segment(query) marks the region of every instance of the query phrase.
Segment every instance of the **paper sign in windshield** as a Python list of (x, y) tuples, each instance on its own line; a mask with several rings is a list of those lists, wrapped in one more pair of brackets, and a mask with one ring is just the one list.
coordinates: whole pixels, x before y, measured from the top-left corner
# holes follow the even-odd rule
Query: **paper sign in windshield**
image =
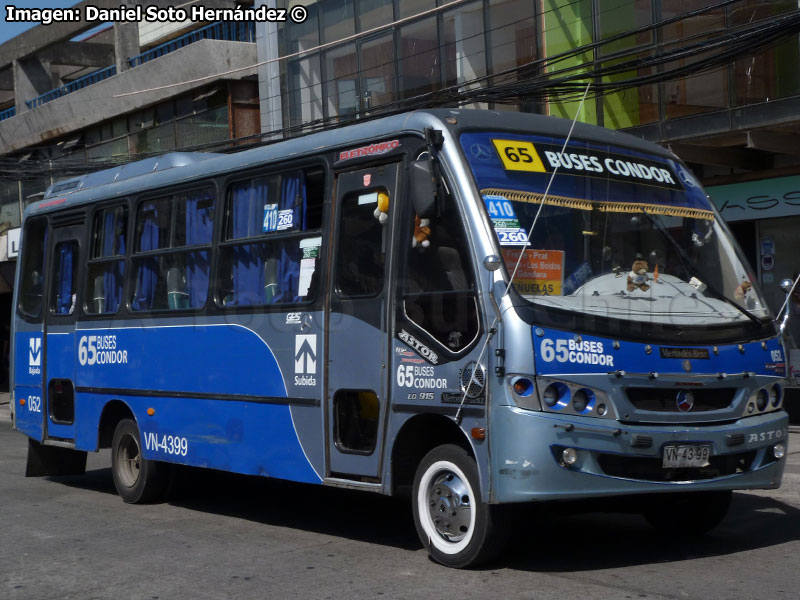
[(525, 229), (521, 227), (516, 215), (512, 204), (509, 200), (502, 196), (490, 195), (484, 195), (483, 198), (494, 228), (498, 236), (498, 239), (501, 246), (526, 246), (528, 243), (528, 238)]
[[(523, 295), (562, 295), (564, 270), (564, 252), (555, 250), (525, 249), (514, 280), (514, 287)], [(513, 272), (519, 258), (521, 250), (513, 249), (503, 249), (503, 256), (509, 273)]]

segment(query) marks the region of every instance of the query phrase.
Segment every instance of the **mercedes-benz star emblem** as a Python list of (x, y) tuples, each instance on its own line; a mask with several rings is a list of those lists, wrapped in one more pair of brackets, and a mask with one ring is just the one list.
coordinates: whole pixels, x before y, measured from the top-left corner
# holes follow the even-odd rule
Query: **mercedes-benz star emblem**
[(484, 145), (479, 143), (475, 143), (470, 147), (470, 151), (473, 157), (479, 160), (487, 161), (491, 159), (492, 155), (491, 151), (488, 147)]
[(693, 393), (688, 390), (680, 390), (677, 394), (676, 400), (676, 404), (679, 411), (683, 412), (687, 412), (691, 411), (694, 406), (694, 400)]

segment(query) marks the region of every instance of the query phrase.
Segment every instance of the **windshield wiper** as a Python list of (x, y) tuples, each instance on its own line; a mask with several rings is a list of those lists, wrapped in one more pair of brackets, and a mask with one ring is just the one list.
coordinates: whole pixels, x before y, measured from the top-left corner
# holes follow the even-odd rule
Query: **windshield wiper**
[(752, 321), (760, 326), (764, 322), (714, 287), (709, 281), (707, 277), (697, 268), (682, 246), (678, 242), (660, 222), (652, 215), (645, 210), (642, 211), (654, 226), (667, 238), (677, 251), (683, 265), (688, 274), (698, 277), (712, 295), (732, 306)]

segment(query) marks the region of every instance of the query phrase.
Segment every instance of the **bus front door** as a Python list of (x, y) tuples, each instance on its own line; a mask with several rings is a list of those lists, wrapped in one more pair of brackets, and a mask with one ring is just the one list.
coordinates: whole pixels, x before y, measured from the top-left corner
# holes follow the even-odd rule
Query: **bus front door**
[(326, 433), (329, 476), (370, 482), (379, 477), (388, 405), (387, 367), (388, 363), (387, 319), (388, 278), (391, 234), (395, 219), (389, 216), (395, 212), (394, 199), (398, 183), (399, 165), (395, 163), (338, 174), (336, 190), (336, 230), (332, 262), (333, 274), (330, 293), (326, 358), (328, 385), (326, 397)]
[[(78, 269), (81, 257), (81, 243), (84, 228), (80, 225), (54, 228), (50, 247), (48, 292), (44, 311), (46, 343), (45, 349), (46, 363), (44, 390), (46, 417), (46, 438), (67, 441), (75, 441), (75, 362), (81, 358), (81, 352), (77, 350), (75, 322), (81, 295), (78, 289)], [(87, 357), (92, 350), (87, 348)]]

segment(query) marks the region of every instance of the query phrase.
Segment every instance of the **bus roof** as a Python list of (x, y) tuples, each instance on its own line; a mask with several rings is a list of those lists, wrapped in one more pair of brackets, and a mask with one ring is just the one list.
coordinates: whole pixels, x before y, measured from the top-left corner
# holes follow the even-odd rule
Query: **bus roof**
[[(224, 173), (334, 149), (343, 145), (357, 145), (400, 134), (420, 133), (429, 127), (446, 130), (455, 138), (463, 131), (478, 129), (515, 132), (528, 131), (556, 137), (566, 137), (572, 124), (569, 120), (535, 114), (469, 109), (433, 109), (417, 111), (366, 121), (269, 144), (231, 154), (207, 153), (170, 153), (62, 181), (49, 187), (42, 200), (27, 206), (24, 217), (109, 198), (121, 197), (167, 186), (199, 180)], [(675, 159), (673, 154), (659, 146), (627, 134), (578, 122), (573, 133), (575, 139), (612, 144)]]

